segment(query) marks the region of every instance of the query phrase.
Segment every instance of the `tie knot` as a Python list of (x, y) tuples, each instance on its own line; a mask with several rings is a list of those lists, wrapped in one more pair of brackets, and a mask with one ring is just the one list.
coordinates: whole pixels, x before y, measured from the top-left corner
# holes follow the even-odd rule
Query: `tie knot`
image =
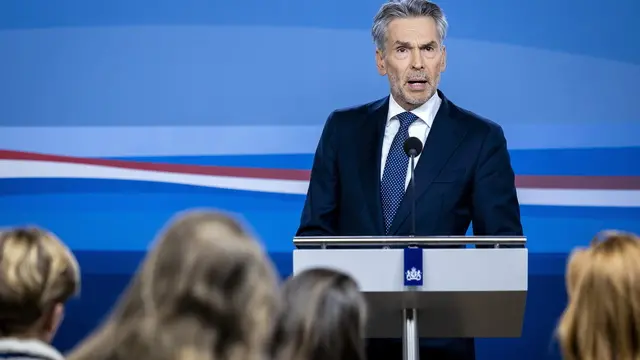
[(408, 129), (409, 126), (419, 118), (414, 114), (410, 112), (404, 112), (399, 114), (398, 113), (397, 117), (400, 123), (400, 127), (403, 128)]

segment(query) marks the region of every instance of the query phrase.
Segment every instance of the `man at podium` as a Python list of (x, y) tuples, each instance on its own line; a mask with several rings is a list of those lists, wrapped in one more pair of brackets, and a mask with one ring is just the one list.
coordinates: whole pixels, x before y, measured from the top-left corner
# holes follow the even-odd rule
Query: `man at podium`
[[(438, 89), (440, 77), (446, 66), (446, 49), (444, 41), (448, 25), (444, 13), (438, 5), (425, 0), (399, 0), (384, 4), (374, 18), (372, 34), (376, 46), (375, 59), (379, 74), (388, 78), (391, 95), (367, 104), (333, 111), (328, 117), (315, 153), (308, 191), (297, 236), (442, 236), (465, 235), (471, 223), (474, 235), (504, 235), (519, 236), (523, 234), (514, 176), (503, 130), (498, 124), (457, 106)], [(475, 359), (473, 340), (422, 341), (420, 353), (438, 359)], [(408, 155), (412, 149), (415, 153), (414, 186), (407, 190), (411, 177), (411, 162)], [(411, 220), (412, 206), (415, 206), (415, 229)], [(375, 349), (369, 353), (374, 359), (379, 352)], [(383, 345), (372, 343), (372, 348)]]

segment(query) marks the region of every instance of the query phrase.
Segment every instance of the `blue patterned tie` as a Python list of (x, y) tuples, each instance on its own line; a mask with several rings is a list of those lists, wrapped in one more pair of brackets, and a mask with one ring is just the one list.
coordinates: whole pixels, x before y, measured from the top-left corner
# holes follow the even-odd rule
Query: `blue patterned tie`
[(404, 112), (396, 116), (400, 123), (400, 127), (392, 142), (385, 164), (381, 185), (381, 194), (382, 206), (385, 224), (385, 232), (388, 233), (398, 208), (404, 195), (405, 189), (406, 177), (408, 168), (409, 158), (405, 153), (403, 147), (405, 141), (409, 136), (408, 132), (409, 126), (419, 117), (409, 112)]

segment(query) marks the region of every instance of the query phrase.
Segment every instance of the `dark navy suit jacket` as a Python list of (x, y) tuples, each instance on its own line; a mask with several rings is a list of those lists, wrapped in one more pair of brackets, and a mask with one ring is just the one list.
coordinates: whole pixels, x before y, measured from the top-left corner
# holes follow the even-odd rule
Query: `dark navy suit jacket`
[[(416, 236), (453, 235), (465, 235), (472, 222), (474, 235), (523, 235), (515, 183), (515, 178), (502, 128), (497, 124), (455, 105), (438, 90), (442, 102), (434, 120), (415, 170), (416, 202)], [(297, 236), (385, 236), (380, 191), (382, 141), (388, 113), (389, 97), (365, 105), (334, 111), (326, 122), (314, 158), (308, 191)], [(411, 203), (406, 195), (395, 216), (389, 235), (409, 235)]]
[[(519, 236), (523, 234), (514, 176), (503, 130), (499, 125), (455, 105), (438, 90), (442, 102), (433, 122), (420, 159), (415, 168), (416, 200), (416, 236), (453, 235), (465, 235), (472, 222), (474, 235), (504, 235)], [(389, 96), (377, 101), (356, 107), (334, 111), (326, 122), (314, 158), (308, 191), (297, 236), (385, 236), (380, 190), (382, 141), (388, 113)], [(474, 359), (474, 340), (443, 340), (426, 343), (451, 350), (452, 358)], [(389, 235), (410, 235), (410, 200), (405, 195), (392, 224)]]

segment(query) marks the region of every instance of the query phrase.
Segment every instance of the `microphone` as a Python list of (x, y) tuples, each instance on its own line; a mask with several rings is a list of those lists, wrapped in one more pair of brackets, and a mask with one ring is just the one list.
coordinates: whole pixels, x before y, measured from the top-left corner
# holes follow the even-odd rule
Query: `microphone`
[(421, 141), (417, 138), (415, 137), (410, 137), (404, 142), (403, 147), (405, 152), (409, 157), (413, 156), (415, 157), (419, 155), (422, 151), (423, 149), (423, 145)]
[(415, 189), (415, 177), (414, 173), (415, 163), (415, 158), (422, 152), (423, 148), (423, 144), (418, 138), (414, 137), (410, 137), (404, 142), (403, 147), (405, 152), (410, 158), (410, 180), (409, 184), (411, 188), (411, 231), (410, 236), (415, 236), (415, 200), (416, 196)]

